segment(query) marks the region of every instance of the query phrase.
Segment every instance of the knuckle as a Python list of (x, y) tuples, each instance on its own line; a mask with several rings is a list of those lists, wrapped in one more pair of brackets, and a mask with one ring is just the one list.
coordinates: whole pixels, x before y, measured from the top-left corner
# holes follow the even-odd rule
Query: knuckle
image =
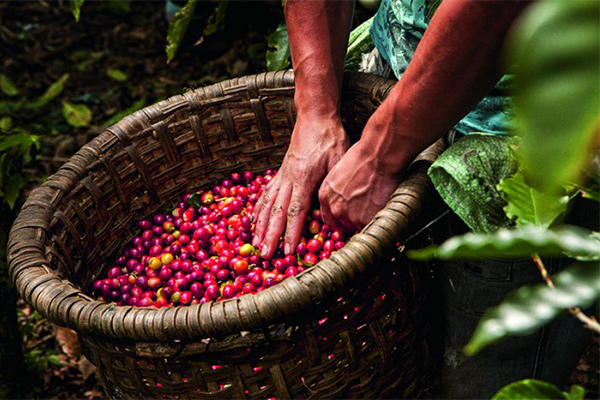
[(281, 213), (283, 208), (281, 203), (278, 202), (274, 204), (271, 211), (272, 214), (276, 214), (277, 215)]
[(303, 206), (299, 201), (292, 201), (288, 208), (287, 213), (288, 217), (291, 219), (295, 219), (300, 214), (304, 207)]

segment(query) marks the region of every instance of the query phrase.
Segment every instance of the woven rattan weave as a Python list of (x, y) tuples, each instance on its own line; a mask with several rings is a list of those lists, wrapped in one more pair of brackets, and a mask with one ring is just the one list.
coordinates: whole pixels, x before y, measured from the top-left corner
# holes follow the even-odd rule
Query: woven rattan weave
[[(425, 171), (442, 149), (439, 143), (421, 154), (387, 205), (360, 234), (355, 235), (342, 250), (305, 272), (257, 294), (194, 306), (156, 309), (124, 307), (94, 301), (85, 294), (133, 234), (139, 220), (161, 211), (189, 190), (214, 184), (234, 171), (250, 170), (259, 171), (280, 165), (295, 121), (293, 73), (289, 71), (242, 77), (180, 94), (131, 114), (86, 145), (29, 197), (12, 229), (8, 248), (10, 273), (21, 296), (49, 320), (77, 331), (87, 356), (97, 365), (108, 395), (113, 398), (335, 398), (420, 397), (429, 387), (431, 379), (422, 291), (419, 285), (423, 270), (390, 249), (411, 230), (425, 203), (430, 184)], [(356, 72), (345, 76), (342, 112), (347, 131), (355, 140), (369, 117), (393, 87), (394, 81)]]

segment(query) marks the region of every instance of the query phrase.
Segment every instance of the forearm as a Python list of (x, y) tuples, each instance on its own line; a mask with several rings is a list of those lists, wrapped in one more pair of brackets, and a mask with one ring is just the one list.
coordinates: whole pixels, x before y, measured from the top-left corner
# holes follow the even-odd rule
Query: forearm
[(295, 95), (295, 103), (299, 114), (330, 116), (337, 116), (339, 112), (340, 98), (343, 68), (354, 5), (354, 1), (308, 0), (287, 0), (285, 6), (285, 13), (289, 36), (291, 56), (295, 75), (296, 90)]
[(391, 173), (399, 172), (421, 151), (446, 133), (462, 118), (490, 91), (501, 75), (501, 56), (503, 43), (514, 20), (526, 6), (528, 2), (506, 1), (493, 1), (447, 0), (442, 3), (433, 18), (408, 68), (387, 99), (374, 115), (361, 140), (370, 151), (377, 156), (377, 166)]

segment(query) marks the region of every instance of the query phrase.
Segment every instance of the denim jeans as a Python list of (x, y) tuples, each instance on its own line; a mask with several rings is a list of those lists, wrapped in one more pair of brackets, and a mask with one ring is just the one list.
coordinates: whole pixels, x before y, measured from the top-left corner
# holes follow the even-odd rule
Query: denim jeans
[[(490, 399), (502, 386), (521, 379), (534, 378), (550, 382), (562, 387), (575, 367), (590, 337), (590, 331), (584, 328), (581, 322), (571, 315), (566, 313), (534, 333), (524, 336), (510, 338), (481, 350), (478, 354), (468, 357), (461, 351), (472, 335), (481, 317), (487, 309), (498, 304), (511, 292), (524, 285), (538, 284), (543, 282), (536, 266), (530, 258), (504, 259), (483, 258), (479, 260), (453, 260), (441, 263), (439, 270), (442, 297), (444, 344), (441, 396), (445, 398), (473, 398)], [(577, 199), (568, 222), (596, 230), (599, 220), (597, 203)], [(573, 261), (562, 257), (552, 257), (542, 260), (551, 275), (567, 267)], [(465, 233), (468, 229), (457, 216), (453, 215), (447, 227), (450, 235)]]

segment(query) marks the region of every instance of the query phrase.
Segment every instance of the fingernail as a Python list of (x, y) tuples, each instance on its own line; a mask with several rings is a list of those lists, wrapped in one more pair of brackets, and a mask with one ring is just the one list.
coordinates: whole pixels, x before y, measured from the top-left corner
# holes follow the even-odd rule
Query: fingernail
[(291, 251), (291, 247), (289, 243), (285, 243), (284, 248), (284, 253), (285, 255), (289, 255)]
[(262, 257), (266, 257), (266, 256), (268, 253), (268, 246), (264, 245), (262, 248), (261, 255)]

